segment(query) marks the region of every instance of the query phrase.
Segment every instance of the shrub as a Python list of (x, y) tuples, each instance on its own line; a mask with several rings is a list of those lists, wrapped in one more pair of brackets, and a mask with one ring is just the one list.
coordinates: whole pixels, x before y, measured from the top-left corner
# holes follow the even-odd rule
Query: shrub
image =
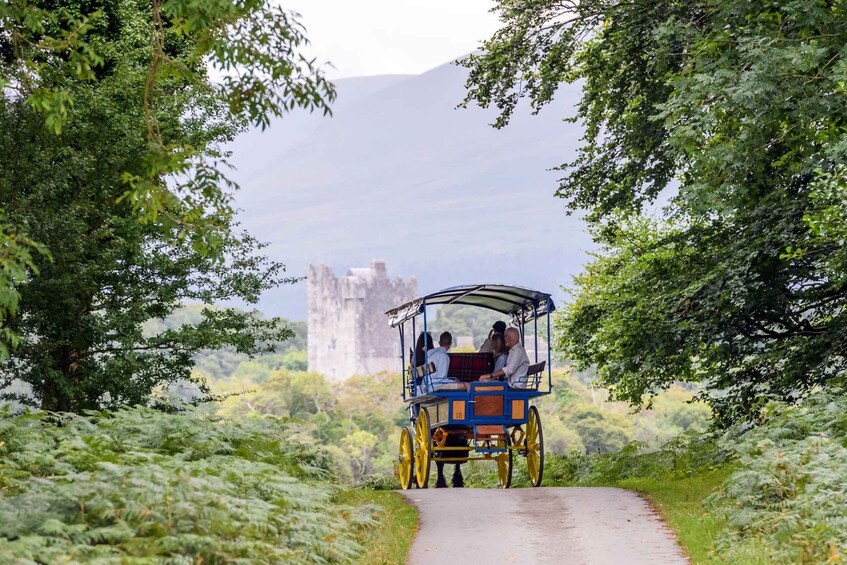
[(834, 563), (843, 562), (847, 556), (847, 491), (847, 401), (843, 390), (820, 391), (797, 405), (773, 403), (764, 410), (765, 422), (725, 444), (735, 452), (740, 464), (739, 470), (732, 474), (720, 492), (713, 496), (712, 502), (725, 516), (732, 529), (722, 540), (722, 547), (729, 555), (743, 550), (746, 544), (755, 543), (765, 548), (772, 562)]
[(143, 407), (84, 415), (33, 413), (18, 415), (0, 412), (0, 563), (157, 561), (172, 562), (326, 563), (351, 561), (360, 549), (353, 536), (357, 527), (370, 521), (369, 509), (355, 510), (333, 502), (336, 489), (327, 480), (332, 477), (332, 462), (325, 453), (291, 439), (297, 427), (292, 422), (257, 416), (237, 423), (195, 413), (164, 414)]
[(604, 454), (588, 454), (573, 452), (563, 455), (548, 454), (545, 460), (545, 484), (556, 485), (609, 485), (625, 479), (636, 478), (669, 479), (686, 477), (717, 468), (729, 461), (731, 453), (720, 445), (712, 435), (687, 432), (668, 442), (660, 449), (647, 452), (645, 444), (637, 441), (630, 442), (618, 451)]
[(391, 476), (378, 474), (371, 474), (363, 477), (357, 486), (359, 489), (366, 490), (380, 491), (397, 490), (401, 488), (400, 482), (395, 476)]

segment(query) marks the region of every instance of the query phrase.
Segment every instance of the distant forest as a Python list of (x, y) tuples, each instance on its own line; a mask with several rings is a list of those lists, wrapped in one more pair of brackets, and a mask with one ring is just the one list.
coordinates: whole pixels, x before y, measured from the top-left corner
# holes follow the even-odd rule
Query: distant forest
[[(258, 381), (266, 371), (284, 369), (304, 372), (307, 368), (306, 348), (307, 344), (307, 322), (282, 320), (281, 324), (286, 324), (293, 333), (292, 337), (276, 344), (276, 352), (259, 354), (251, 360), (250, 356), (236, 351), (235, 347), (230, 346), (217, 350), (204, 350), (194, 356), (194, 370), (211, 379), (219, 379), (231, 377), (242, 363), (250, 363), (257, 368), (264, 368), (257, 376)], [(202, 320), (202, 310), (210, 306), (188, 305), (177, 310), (165, 319), (148, 321), (145, 325), (145, 332), (156, 333), (198, 323)], [(256, 310), (253, 315), (262, 319), (262, 314)]]

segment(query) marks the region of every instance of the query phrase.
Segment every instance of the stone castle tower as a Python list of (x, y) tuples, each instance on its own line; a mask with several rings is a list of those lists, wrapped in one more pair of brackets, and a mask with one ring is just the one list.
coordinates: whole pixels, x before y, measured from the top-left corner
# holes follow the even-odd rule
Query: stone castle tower
[(356, 374), (370, 374), (385, 370), (395, 371), (400, 369), (400, 349), (398, 331), (389, 327), (385, 311), (416, 298), (416, 281), (414, 277), (407, 282), (400, 278), (389, 279), (384, 261), (374, 260), (369, 268), (351, 268), (345, 276), (336, 277), (328, 265), (309, 265), (307, 278), (308, 308), (308, 370), (326, 375), (331, 380), (341, 380)]

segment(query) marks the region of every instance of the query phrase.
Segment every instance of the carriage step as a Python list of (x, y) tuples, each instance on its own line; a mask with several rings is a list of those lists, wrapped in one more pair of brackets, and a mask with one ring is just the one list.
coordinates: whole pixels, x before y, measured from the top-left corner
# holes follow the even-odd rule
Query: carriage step
[(475, 425), (474, 428), (474, 433), (475, 437), (481, 436), (502, 435), (506, 433), (505, 427), (501, 425)]
[(506, 426), (498, 425), (474, 425), (474, 447), (483, 451), (492, 447), (497, 448), (496, 442), (502, 441), (507, 434)]

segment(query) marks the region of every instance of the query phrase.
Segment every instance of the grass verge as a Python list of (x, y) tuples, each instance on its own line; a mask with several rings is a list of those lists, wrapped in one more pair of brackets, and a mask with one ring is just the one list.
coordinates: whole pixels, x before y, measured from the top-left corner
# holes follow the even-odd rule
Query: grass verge
[(651, 503), (674, 533), (679, 544), (695, 565), (753, 565), (774, 563), (760, 538), (748, 536), (739, 536), (729, 517), (726, 504), (716, 504), (715, 497), (727, 497), (723, 490), (740, 467), (740, 463), (730, 457), (730, 452), (709, 436), (683, 435), (666, 444), (662, 449), (646, 453), (642, 452), (643, 445), (633, 442), (617, 452), (594, 455), (575, 453), (548, 456), (545, 466), (545, 486), (602, 486), (623, 488), (639, 492)]
[(714, 512), (708, 510), (704, 502), (707, 497), (716, 491), (735, 469), (732, 465), (722, 468), (678, 479), (632, 478), (619, 481), (613, 485), (638, 492), (650, 501), (676, 535), (678, 541), (694, 565), (772, 565), (776, 563), (761, 540), (754, 536), (745, 538), (741, 543), (736, 542), (729, 553), (720, 548), (719, 538), (729, 529), (726, 519), (716, 516)]
[(704, 564), (713, 565), (727, 563), (714, 548), (718, 533), (726, 527), (725, 521), (707, 510), (703, 501), (717, 489), (731, 473), (731, 469), (727, 467), (679, 479), (633, 478), (618, 481), (614, 486), (637, 491), (650, 501), (676, 535), (679, 542), (694, 564)]
[(418, 511), (397, 493), (388, 491), (351, 490), (343, 492), (339, 495), (339, 502), (347, 505), (358, 506), (373, 504), (383, 508), (376, 517), (377, 524), (364, 530), (359, 541), (366, 548), (357, 562), (362, 565), (392, 565), (406, 562), (412, 542), (417, 531), (418, 519)]

